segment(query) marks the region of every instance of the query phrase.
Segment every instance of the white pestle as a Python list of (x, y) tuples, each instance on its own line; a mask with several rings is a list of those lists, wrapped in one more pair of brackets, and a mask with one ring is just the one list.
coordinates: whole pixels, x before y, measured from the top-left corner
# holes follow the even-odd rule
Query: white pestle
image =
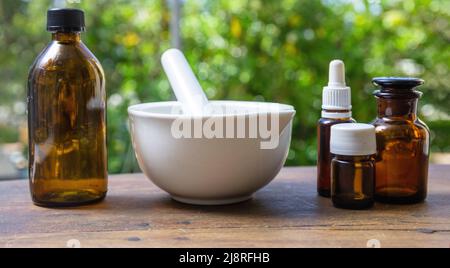
[(174, 92), (177, 99), (182, 105), (184, 114), (201, 115), (205, 107), (208, 103), (208, 100), (202, 88), (189, 65), (185, 57), (181, 51), (172, 47), (164, 52), (161, 57), (161, 62), (164, 70), (169, 80), (169, 82)]

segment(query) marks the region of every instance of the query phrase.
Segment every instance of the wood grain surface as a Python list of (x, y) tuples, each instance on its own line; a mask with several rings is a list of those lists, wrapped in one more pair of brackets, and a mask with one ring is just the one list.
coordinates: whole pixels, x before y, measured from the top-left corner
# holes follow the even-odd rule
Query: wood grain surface
[(284, 168), (273, 182), (255, 194), (253, 199), (239, 204), (223, 206), (195, 206), (182, 204), (172, 200), (167, 194), (159, 189), (141, 174), (110, 175), (108, 196), (103, 202), (93, 205), (67, 209), (51, 209), (34, 206), (30, 199), (27, 180), (0, 182), (0, 247), (66, 247), (67, 243), (84, 247), (364, 247), (378, 245), (382, 247), (450, 247), (450, 165), (435, 165), (430, 167), (428, 199), (424, 203), (412, 205), (394, 205), (376, 204), (374, 208), (366, 211), (353, 211), (334, 208), (329, 199), (316, 196), (316, 173), (314, 167), (300, 167)]

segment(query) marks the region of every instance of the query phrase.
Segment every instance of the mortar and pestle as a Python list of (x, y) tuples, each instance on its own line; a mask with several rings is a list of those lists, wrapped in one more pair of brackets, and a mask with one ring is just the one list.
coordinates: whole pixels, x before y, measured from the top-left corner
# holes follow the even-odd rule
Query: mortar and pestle
[(230, 101), (208, 101), (200, 85), (183, 54), (178, 49), (169, 49), (160, 57), (163, 67), (178, 101), (145, 103), (133, 105), (128, 108), (131, 138), (139, 166), (146, 176), (159, 187), (170, 194), (173, 199), (185, 203), (201, 205), (217, 205), (241, 202), (251, 198), (253, 193), (265, 186), (276, 176), (284, 164), (288, 153), (291, 138), (292, 120), (295, 114), (294, 108), (290, 105), (262, 102)]

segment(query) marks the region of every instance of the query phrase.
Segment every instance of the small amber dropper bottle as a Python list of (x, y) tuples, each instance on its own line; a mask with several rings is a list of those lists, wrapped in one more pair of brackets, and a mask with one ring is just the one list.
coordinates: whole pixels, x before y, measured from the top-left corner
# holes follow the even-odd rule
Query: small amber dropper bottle
[(317, 124), (317, 137), (318, 147), (317, 170), (317, 190), (319, 195), (326, 197), (330, 197), (331, 193), (330, 172), (331, 160), (333, 156), (330, 152), (330, 129), (333, 125), (341, 123), (351, 123), (356, 121), (351, 116), (351, 94), (350, 87), (346, 87), (345, 76), (345, 68), (344, 63), (340, 60), (334, 60), (330, 62), (329, 69), (329, 81), (328, 86), (324, 87), (322, 98), (322, 110), (321, 117)]
[(332, 126), (331, 130), (330, 145), (330, 151), (335, 155), (331, 164), (331, 183), (332, 187), (331, 196), (334, 207), (350, 209), (362, 209), (369, 208), (374, 205), (375, 177), (375, 162), (376, 146), (375, 129), (372, 125), (356, 123), (346, 123)]

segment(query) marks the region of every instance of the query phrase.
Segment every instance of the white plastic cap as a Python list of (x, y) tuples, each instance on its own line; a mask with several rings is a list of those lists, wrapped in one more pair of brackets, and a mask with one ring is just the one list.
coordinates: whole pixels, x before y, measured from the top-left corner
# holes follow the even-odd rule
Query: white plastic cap
[(371, 155), (376, 153), (376, 141), (375, 130), (374, 126), (368, 124), (356, 123), (342, 123), (331, 126), (330, 148), (330, 152), (334, 154), (340, 155), (353, 156), (358, 156)]
[(322, 109), (333, 110), (351, 110), (351, 94), (350, 87), (346, 87), (345, 76), (345, 69), (344, 62), (340, 60), (332, 60), (329, 65), (329, 79), (328, 86), (323, 88), (322, 101)]

